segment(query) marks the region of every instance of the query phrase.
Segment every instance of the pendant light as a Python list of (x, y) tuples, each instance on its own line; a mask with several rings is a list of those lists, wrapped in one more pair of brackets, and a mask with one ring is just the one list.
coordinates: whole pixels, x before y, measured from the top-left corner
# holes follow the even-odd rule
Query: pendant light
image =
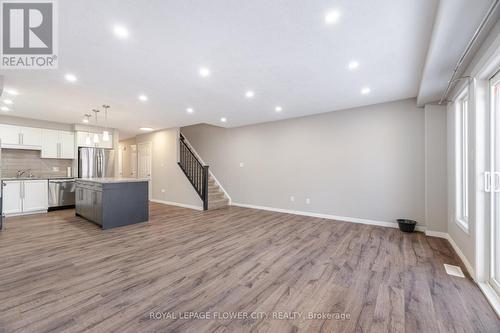
[(108, 128), (108, 124), (107, 117), (108, 109), (111, 107), (108, 105), (102, 105), (105, 111), (105, 130), (103, 131), (103, 135), (102, 140), (105, 142), (111, 141), (110, 140)]
[[(99, 137), (98, 133), (94, 133), (93, 139), (93, 143), (95, 144), (99, 143)], [(98, 121), (97, 116), (100, 111), (96, 109), (91, 110), (95, 113), (95, 122), (96, 126), (98, 125)]]
[[(86, 146), (90, 146), (91, 144), (89, 128), (87, 125), (87, 135), (85, 139), (85, 144)], [(85, 114), (84, 124), (85, 123), (89, 124), (89, 120), (91, 116), (91, 114)]]

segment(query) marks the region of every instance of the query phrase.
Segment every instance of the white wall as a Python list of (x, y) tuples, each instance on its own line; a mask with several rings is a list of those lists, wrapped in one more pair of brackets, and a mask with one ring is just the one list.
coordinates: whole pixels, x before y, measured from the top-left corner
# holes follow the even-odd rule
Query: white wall
[[(152, 188), (151, 199), (157, 200), (202, 208), (202, 202), (198, 195), (180, 168), (177, 164), (179, 128), (173, 128), (137, 136), (136, 143), (148, 142), (152, 142)], [(130, 144), (130, 139), (125, 142)]]
[[(424, 110), (417, 108), (415, 99), (399, 101), (305, 117), (242, 127), (226, 129), (207, 125), (199, 125), (182, 128), (183, 132), (230, 195), (233, 202), (253, 205), (355, 218), (392, 222), (401, 217), (415, 219), (424, 225)], [(295, 202), (290, 202), (290, 196), (295, 196)], [(310, 198), (310, 204), (306, 204), (306, 198)], [(245, 167), (239, 167), (241, 161)]]
[(427, 104), (424, 111), (425, 115), (425, 216), (426, 226), (428, 231), (443, 232), (447, 232), (447, 131), (447, 109), (445, 105), (439, 105)]

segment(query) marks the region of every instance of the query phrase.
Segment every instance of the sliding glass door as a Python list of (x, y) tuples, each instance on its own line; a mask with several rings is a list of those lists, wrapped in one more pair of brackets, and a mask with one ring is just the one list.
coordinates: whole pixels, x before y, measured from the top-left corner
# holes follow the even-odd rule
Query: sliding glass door
[(490, 284), (500, 296), (500, 73), (497, 73), (490, 81), (490, 99), (491, 143), (490, 150), (491, 172), (487, 172), (485, 176), (486, 182), (487, 192), (491, 193), (491, 201), (490, 228), (491, 232), (490, 245)]

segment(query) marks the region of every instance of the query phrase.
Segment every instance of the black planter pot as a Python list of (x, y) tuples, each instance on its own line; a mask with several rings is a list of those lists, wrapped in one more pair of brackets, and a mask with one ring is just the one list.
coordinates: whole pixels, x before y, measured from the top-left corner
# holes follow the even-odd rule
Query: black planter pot
[(397, 219), (398, 224), (401, 231), (410, 233), (413, 232), (417, 223), (416, 221), (407, 219)]

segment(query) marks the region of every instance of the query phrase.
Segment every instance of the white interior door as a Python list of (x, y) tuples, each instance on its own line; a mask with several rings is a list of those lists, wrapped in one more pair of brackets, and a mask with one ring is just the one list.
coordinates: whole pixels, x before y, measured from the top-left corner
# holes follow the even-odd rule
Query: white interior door
[(137, 151), (137, 145), (131, 145), (130, 148), (130, 176), (134, 178), (137, 177), (137, 162), (138, 164), (137, 158), (138, 160)]
[(490, 181), (491, 204), (490, 233), (490, 263), (489, 267), (490, 277), (490, 284), (500, 296), (500, 72), (490, 80), (490, 117), (491, 123), (490, 160), (491, 164)]
[(123, 145), (119, 145), (118, 154), (118, 175), (121, 177), (123, 177), (123, 161), (124, 151), (124, 147)]
[(152, 159), (152, 142), (147, 142), (143, 143), (138, 143), (138, 178), (145, 179), (149, 179), (149, 196), (151, 199), (152, 185), (151, 187), (152, 179), (152, 173), (151, 169)]

